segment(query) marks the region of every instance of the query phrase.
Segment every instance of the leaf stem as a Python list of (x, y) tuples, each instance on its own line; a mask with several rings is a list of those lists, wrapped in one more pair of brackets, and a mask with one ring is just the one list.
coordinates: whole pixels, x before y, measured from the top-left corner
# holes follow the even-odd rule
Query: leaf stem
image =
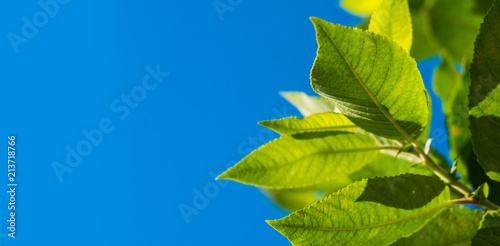
[(459, 199), (454, 201), (456, 205), (463, 204), (471, 204), (478, 205), (491, 210), (499, 210), (500, 207), (487, 199), (475, 199), (469, 198), (473, 191), (457, 179), (451, 176), (449, 172), (437, 165), (425, 152), (417, 141), (410, 137), (409, 141), (410, 140), (415, 147), (415, 149), (419, 154), (421, 158), (427, 166), (427, 167), (433, 171), (436, 176), (437, 176), (454, 189), (465, 195), (466, 199)]
[(470, 198), (465, 198), (463, 199), (458, 199), (450, 201), (451, 204), (454, 205), (463, 205), (468, 204), (482, 206), (491, 210), (498, 210), (499, 208), (499, 207), (488, 200), (482, 200)]

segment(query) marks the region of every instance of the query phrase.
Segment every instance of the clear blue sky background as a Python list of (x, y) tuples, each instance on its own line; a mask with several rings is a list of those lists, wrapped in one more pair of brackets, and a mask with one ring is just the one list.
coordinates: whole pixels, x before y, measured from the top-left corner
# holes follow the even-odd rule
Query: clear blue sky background
[[(7, 145), (7, 134), (15, 134), (17, 138), (17, 174), (16, 239), (5, 238), (8, 217), (6, 192), (0, 198), (0, 244), (8, 245), (289, 245), (287, 240), (265, 223), (265, 219), (279, 219), (287, 214), (271, 203), (257, 188), (235, 183), (215, 182), (210, 173), (220, 174), (229, 164), (244, 157), (249, 151), (275, 137), (257, 125), (257, 121), (300, 114), (278, 95), (278, 91), (296, 90), (314, 94), (309, 84), (309, 74), (317, 49), (314, 30), (308, 18), (314, 16), (345, 25), (354, 25), (361, 20), (340, 9), (337, 0), (289, 1), (244, 0), (219, 17), (212, 0), (200, 1), (94, 1), (60, 1), (58, 11), (52, 7), (53, 15), (44, 20), (43, 9), (36, 0), (6, 1), (0, 11), (1, 58), (2, 108), (1, 136)], [(52, 167), (55, 162), (67, 166), (66, 155), (80, 146), (86, 155), (59, 178)], [(179, 210), (181, 204), (195, 208), (196, 191), (203, 191), (206, 186), (212, 194), (186, 222)], [(155, 89), (143, 90), (143, 78), (148, 75), (147, 66), (170, 73)], [(88, 150), (83, 132), (98, 128), (101, 120), (108, 132)], [(14, 34), (23, 37), (24, 16), (32, 24), (34, 17), (40, 28), (25, 28), (26, 39), (14, 48), (8, 38)], [(433, 69), (440, 61), (435, 58), (419, 64), (426, 84), (430, 83)], [(6, 165), (1, 168), (0, 189), (7, 189)], [(137, 104), (120, 102), (122, 95), (136, 94)], [(443, 119), (433, 122), (434, 129), (443, 129)], [(446, 142), (435, 143), (442, 151), (446, 151)], [(441, 111), (441, 106), (434, 101), (434, 113)], [(226, 4), (238, 1), (220, 0)], [(153, 77), (147, 83), (156, 83)]]

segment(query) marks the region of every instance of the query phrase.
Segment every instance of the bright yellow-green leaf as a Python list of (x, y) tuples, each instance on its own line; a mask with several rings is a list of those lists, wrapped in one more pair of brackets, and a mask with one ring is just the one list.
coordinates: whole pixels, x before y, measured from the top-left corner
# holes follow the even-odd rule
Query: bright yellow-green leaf
[(399, 44), (409, 53), (412, 45), (412, 23), (407, 0), (383, 0), (376, 8), (371, 18), (368, 30), (385, 37)]
[(281, 220), (268, 221), (268, 223), (285, 236), (295, 245), (387, 245), (394, 242), (399, 238), (409, 236), (421, 229), (429, 221), (439, 214), (442, 209), (451, 205), (449, 201), (450, 196), (448, 188), (438, 178), (407, 174), (402, 176), (382, 178), (366, 179), (353, 184), (304, 209), (295, 212)]
[(339, 113), (326, 112), (324, 113), (319, 113), (313, 114), (304, 118), (292, 117), (276, 120), (265, 121), (259, 122), (259, 124), (269, 128), (283, 135), (291, 135), (299, 133), (310, 132), (339, 131), (353, 131), (359, 128), (351, 122), (348, 118)]
[(377, 6), (379, 4), (380, 0), (342, 0), (341, 2), (341, 6), (345, 9), (354, 14), (363, 15), (361, 16), (371, 15)]
[(370, 32), (330, 23), (317, 18), (311, 18), (316, 30), (319, 47), (317, 57), (311, 73), (312, 88), (318, 93), (332, 100), (342, 113), (358, 126), (367, 131), (386, 138), (401, 140), (411, 137), (416, 138), (423, 132), (427, 124), (429, 115), (429, 108), (426, 91), (415, 61), (398, 45), (392, 41)]
[(250, 154), (236, 165), (222, 174), (218, 178), (235, 180), (244, 183), (273, 189), (294, 188), (304, 187), (332, 180), (339, 175), (347, 175), (360, 169), (374, 160), (382, 149), (398, 149), (394, 146), (378, 146), (372, 138), (363, 134), (342, 132), (328, 132), (324, 133), (309, 133), (290, 136), (285, 136), (264, 145)]
[(497, 0), (485, 19), (475, 44), (474, 57), (470, 70), (471, 82), (469, 95), (470, 123), (470, 128), (472, 135), (472, 141), (478, 160), (490, 178), (500, 182), (500, 85), (500, 45), (500, 2)]

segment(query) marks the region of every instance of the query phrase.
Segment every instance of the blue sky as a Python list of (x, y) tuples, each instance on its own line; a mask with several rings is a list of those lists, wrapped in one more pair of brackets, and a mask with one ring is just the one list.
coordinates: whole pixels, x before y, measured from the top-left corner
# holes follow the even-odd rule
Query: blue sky
[[(2, 136), (16, 135), (17, 174), (16, 239), (5, 238), (6, 229), (0, 229), (0, 243), (7, 245), (268, 245), (289, 245), (287, 240), (265, 223), (265, 219), (279, 219), (287, 214), (271, 203), (257, 188), (233, 182), (214, 181), (213, 177), (242, 158), (253, 149), (278, 136), (257, 125), (258, 121), (300, 114), (278, 95), (278, 91), (302, 91), (314, 95), (309, 83), (309, 74), (317, 49), (314, 30), (308, 17), (315, 16), (344, 25), (354, 25), (361, 20), (340, 9), (337, 1), (327, 0), (275, 2), (258, 0), (182, 1), (100, 1), (52, 0), (30, 1), (10, 1), (0, 10), (1, 58), (2, 97), (0, 102), (3, 107)], [(419, 63), (426, 86), (431, 82), (433, 68), (440, 62), (435, 58)], [(4, 194), (0, 201), (0, 212), (6, 228), (8, 196)], [(183, 216), (178, 206), (193, 208), (191, 216)], [(443, 129), (445, 123), (438, 120), (433, 123), (434, 129)], [(439, 113), (441, 105), (434, 99), (434, 112)], [(198, 192), (205, 193), (207, 188), (210, 197), (199, 198)], [(445, 152), (446, 141), (435, 145)], [(7, 191), (6, 167), (2, 170)], [(214, 2), (223, 12), (217, 11)]]

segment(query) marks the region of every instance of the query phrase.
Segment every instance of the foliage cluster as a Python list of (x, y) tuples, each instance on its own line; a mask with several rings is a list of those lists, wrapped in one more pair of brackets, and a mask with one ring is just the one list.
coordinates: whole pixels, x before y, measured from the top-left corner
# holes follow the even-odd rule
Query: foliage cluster
[[(283, 135), (254, 151), (219, 177), (265, 188), (267, 193), (281, 206), (294, 212), (282, 219), (267, 222), (295, 245), (500, 245), (500, 213), (496, 204), (500, 203), (500, 65), (500, 1), (448, 0), (344, 0), (344, 7), (354, 13), (368, 16), (367, 20), (357, 28), (343, 26), (312, 17), (319, 47), (311, 73), (311, 86), (321, 97), (307, 95), (300, 92), (281, 93), (305, 116), (258, 122)], [(436, 69), (433, 85), (443, 101), (450, 142), (450, 154), (455, 161), (451, 166), (439, 153), (430, 147), (429, 133), (431, 114), (430, 100), (415, 61), (439, 54), (443, 63)], [(475, 205), (480, 209), (472, 209), (465, 204)]]

